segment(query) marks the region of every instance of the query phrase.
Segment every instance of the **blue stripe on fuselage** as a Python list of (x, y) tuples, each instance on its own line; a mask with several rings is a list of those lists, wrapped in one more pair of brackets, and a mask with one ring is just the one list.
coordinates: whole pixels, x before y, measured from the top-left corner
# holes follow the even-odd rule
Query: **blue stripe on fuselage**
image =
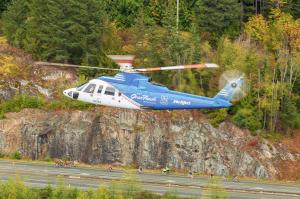
[(212, 98), (191, 95), (184, 93), (174, 91), (160, 92), (150, 92), (145, 89), (145, 90), (138, 89), (137, 87), (133, 86), (124, 85), (116, 83), (110, 83), (118, 89), (125, 95), (129, 98), (142, 105), (142, 107), (155, 109), (159, 110), (166, 109), (186, 109), (209, 108), (217, 108), (228, 107), (232, 104), (221, 100), (216, 100)]
[(169, 90), (168, 88), (161, 86), (156, 85), (148, 82), (148, 77), (138, 74), (134, 74), (122, 73), (122, 80), (119, 79), (120, 74), (115, 75), (118, 78), (110, 77), (100, 77), (101, 80), (106, 81), (113, 85), (125, 95), (129, 98), (140, 104), (145, 108), (150, 108), (159, 110), (166, 109), (187, 109), (210, 108), (219, 108), (230, 107), (231, 103), (227, 101), (210, 98), (202, 96), (193, 95), (185, 93)]

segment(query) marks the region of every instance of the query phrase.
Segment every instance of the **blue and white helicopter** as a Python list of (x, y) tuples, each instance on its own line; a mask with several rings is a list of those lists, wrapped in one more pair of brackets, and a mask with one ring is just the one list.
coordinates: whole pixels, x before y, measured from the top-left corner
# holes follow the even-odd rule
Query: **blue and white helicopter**
[(216, 96), (212, 97), (199, 96), (181, 92), (170, 90), (166, 87), (151, 82), (151, 79), (141, 73), (152, 71), (174, 70), (200, 68), (215, 68), (219, 65), (209, 63), (205, 64), (182, 65), (176, 66), (171, 66), (152, 68), (134, 69), (132, 66), (134, 56), (130, 55), (109, 55), (110, 58), (120, 65), (120, 69), (103, 68), (65, 64), (54, 64), (54, 65), (85, 68), (98, 69), (113, 70), (120, 71), (114, 76), (102, 76), (91, 80), (87, 83), (76, 88), (71, 88), (63, 91), (64, 95), (72, 99), (95, 104), (122, 108), (135, 109), (143, 109), (166, 110), (179, 109), (224, 108), (232, 106), (231, 101), (233, 97), (241, 88), (244, 81), (242, 76), (231, 80), (224, 87)]

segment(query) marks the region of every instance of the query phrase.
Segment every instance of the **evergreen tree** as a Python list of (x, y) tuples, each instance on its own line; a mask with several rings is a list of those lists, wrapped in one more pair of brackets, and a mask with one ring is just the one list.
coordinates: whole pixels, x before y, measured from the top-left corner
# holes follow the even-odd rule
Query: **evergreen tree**
[[(111, 43), (107, 37), (108, 32), (111, 31), (111, 24), (105, 20), (105, 16), (100, 1), (96, 0), (68, 0), (64, 1), (56, 0), (47, 0), (49, 1), (37, 0), (26, 1), (18, 0), (14, 0), (12, 4), (4, 15), (3, 25), (5, 34), (8, 38), (8, 41), (15, 45), (23, 48), (28, 52), (32, 53), (36, 59), (48, 60), (64, 62), (69, 62), (79, 64), (84, 61), (85, 63), (97, 65), (103, 61), (104, 54), (102, 50), (106, 47), (104, 43)], [(116, 39), (113, 35), (111, 38)]]
[[(148, 7), (150, 8), (147, 8), (149, 15), (149, 17), (153, 20), (155, 24), (163, 27), (176, 26), (176, 12), (177, 6), (176, 1), (154, 0), (150, 0), (148, 4), (143, 4)], [(182, 32), (182, 30), (187, 31), (191, 28), (194, 21), (193, 16), (195, 15), (194, 11), (194, 7), (197, 1), (200, 1), (198, 0), (192, 0), (194, 1), (186, 0), (180, 0), (179, 3), (179, 28)], [(169, 18), (172, 22), (173, 23), (169, 24), (167, 18)], [(171, 16), (170, 12), (172, 12)]]
[(299, 19), (300, 17), (300, 1), (298, 0), (286, 0), (286, 3), (284, 4), (283, 11), (290, 13), (294, 18)]
[(130, 0), (115, 1), (111, 0), (98, 0), (102, 5), (109, 16), (110, 20), (117, 21), (118, 25), (123, 28), (125, 28), (132, 27), (137, 18), (139, 14), (139, 9), (144, 9), (145, 15), (146, 16), (148, 12), (147, 11), (147, 7), (148, 1)]
[(298, 111), (295, 102), (295, 100), (287, 97), (284, 98), (284, 103), (282, 104), (282, 108), (280, 114), (280, 118), (282, 122), (282, 124), (285, 130), (289, 133), (290, 129), (296, 128), (300, 128), (300, 116), (299, 109)]
[[(276, 8), (280, 8), (281, 10), (290, 14), (294, 17), (296, 18), (300, 18), (300, 1), (298, 0), (259, 0), (259, 5), (260, 9), (258, 10), (260, 10), (259, 14), (263, 14), (266, 17), (270, 16), (270, 13), (272, 9)], [(254, 0), (257, 1), (258, 1), (258, 0)]]
[(153, 18), (155, 22), (158, 26), (164, 27), (173, 28), (176, 26), (176, 1), (154, 0), (150, 2), (150, 6), (151, 18)]
[(196, 13), (198, 17), (198, 21), (200, 29), (200, 31), (206, 32), (211, 34), (214, 40), (218, 39), (221, 35), (226, 34), (230, 36), (235, 36), (239, 33), (240, 29), (240, 3), (236, 0), (203, 0), (197, 2), (196, 7)]
[(0, 16), (2, 12), (6, 10), (7, 6), (10, 4), (11, 0), (1, 0), (0, 5)]
[[(44, 59), (77, 63), (78, 64), (84, 56), (95, 55), (95, 53), (89, 53), (89, 52), (98, 50), (100, 44), (99, 39), (99, 35), (103, 24), (101, 6), (99, 2), (95, 0), (68, 0), (63, 2), (59, 0), (50, 0), (46, 2), (42, 0), (33, 0), (30, 7), (30, 14), (32, 18), (28, 27), (32, 30), (27, 32), (27, 41), (25, 49), (37, 55), (37, 58)], [(32, 42), (34, 42), (35, 46), (31, 46)]]
[(241, 15), (243, 22), (247, 22), (249, 18), (259, 12), (256, 6), (257, 5), (255, 0), (241, 0), (241, 2), (240, 2), (242, 7), (241, 10)]
[(3, 14), (2, 17), (2, 21), (3, 31), (7, 38), (10, 43), (17, 47), (23, 47), (23, 41), (25, 37), (26, 29), (26, 20), (28, 16), (29, 10), (29, 4), (27, 0), (13, 0), (11, 4), (8, 8)]

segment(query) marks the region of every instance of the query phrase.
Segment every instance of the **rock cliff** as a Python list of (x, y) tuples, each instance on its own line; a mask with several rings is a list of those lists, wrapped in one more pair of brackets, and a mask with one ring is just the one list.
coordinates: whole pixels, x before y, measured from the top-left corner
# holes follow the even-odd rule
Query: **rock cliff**
[(273, 144), (267, 141), (254, 138), (247, 131), (243, 131), (228, 123), (224, 123), (217, 129), (210, 125), (203, 115), (197, 111), (135, 111), (102, 107), (98, 107), (91, 110), (83, 111), (74, 110), (54, 111), (31, 109), (26, 109), (18, 113), (6, 113), (6, 119), (0, 121), (0, 152), (5, 153), (11, 153), (15, 151), (20, 151), (22, 155), (34, 159), (42, 159), (48, 154), (55, 159), (65, 157), (83, 162), (93, 164), (105, 163), (121, 165), (141, 165), (148, 168), (160, 168), (167, 165), (174, 168), (186, 170), (191, 168), (195, 171), (208, 173), (212, 172), (218, 175), (230, 175), (251, 176), (263, 178), (282, 178), (282, 168), (285, 163), (298, 164), (300, 157), (300, 151), (290, 150), (281, 143)]

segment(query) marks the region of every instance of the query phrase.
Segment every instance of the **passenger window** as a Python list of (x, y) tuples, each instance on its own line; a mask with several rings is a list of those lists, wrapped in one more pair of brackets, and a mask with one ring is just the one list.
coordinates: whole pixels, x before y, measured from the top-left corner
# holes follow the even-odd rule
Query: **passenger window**
[(90, 84), (85, 88), (84, 92), (89, 93), (93, 93), (95, 89), (96, 85), (97, 84)]
[(105, 91), (105, 94), (108, 95), (114, 96), (115, 92), (115, 89), (111, 87), (107, 87)]
[(103, 89), (103, 85), (100, 85), (97, 92), (99, 94), (101, 94)]

